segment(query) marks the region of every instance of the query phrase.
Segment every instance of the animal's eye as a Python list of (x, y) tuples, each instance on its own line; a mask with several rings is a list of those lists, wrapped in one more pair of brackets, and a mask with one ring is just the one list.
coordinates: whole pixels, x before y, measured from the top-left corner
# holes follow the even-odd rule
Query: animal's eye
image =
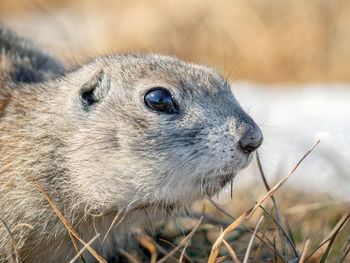
[(174, 102), (170, 93), (166, 89), (160, 88), (155, 88), (157, 89), (152, 89), (147, 92), (144, 98), (144, 101), (147, 106), (153, 110), (154, 110), (168, 114), (173, 114), (178, 112), (178, 110)]

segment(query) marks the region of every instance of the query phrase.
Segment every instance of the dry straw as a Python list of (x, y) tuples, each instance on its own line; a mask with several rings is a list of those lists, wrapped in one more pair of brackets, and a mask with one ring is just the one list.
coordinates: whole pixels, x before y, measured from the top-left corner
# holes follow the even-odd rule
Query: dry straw
[(74, 239), (72, 236), (73, 236), (78, 239), (95, 258), (99, 263), (107, 263), (107, 261), (100, 256), (90, 245), (83, 240), (80, 236), (72, 227), (62, 214), (57, 208), (51, 200), (47, 193), (39, 183), (39, 182), (32, 177), (31, 178), (34, 182), (39, 188), (44, 195), (47, 200), (48, 201), (55, 212), (67, 229), (71, 237), (73, 243), (76, 248), (77, 249), (78, 249)]
[[(284, 178), (271, 189), (266, 194), (263, 198), (252, 207), (244, 213), (230, 225), (222, 232), (212, 247), (212, 248), (208, 262), (209, 263), (214, 263), (219, 253), (221, 245), (226, 234), (234, 230), (235, 229), (251, 216), (264, 201), (272, 196), (286, 181), (294, 172), (300, 164), (312, 151), (319, 143), (320, 141), (318, 140), (304, 155), (300, 160), (290, 171)], [(285, 261), (284, 257), (282, 260)]]

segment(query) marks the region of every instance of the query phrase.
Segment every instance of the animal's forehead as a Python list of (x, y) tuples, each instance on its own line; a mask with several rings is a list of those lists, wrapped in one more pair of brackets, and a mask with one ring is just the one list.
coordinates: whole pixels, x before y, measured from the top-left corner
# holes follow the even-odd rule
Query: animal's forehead
[(202, 93), (205, 95), (216, 94), (216, 93), (229, 90), (229, 86), (225, 80), (219, 75), (215, 69), (205, 66), (185, 62), (172, 57), (156, 55), (150, 55), (140, 56), (136, 55), (123, 57), (122, 61), (122, 72), (127, 71), (142, 79), (153, 81), (156, 83), (165, 83), (177, 89), (179, 93), (185, 96), (191, 96)]
[(231, 93), (228, 83), (213, 69), (207, 67), (190, 64), (185, 64), (176, 70), (172, 72), (166, 72), (164, 78), (167, 78), (167, 82), (171, 84), (174, 88), (175, 87), (179, 94), (184, 97), (190, 97), (194, 98), (199, 97), (213, 97), (220, 96), (224, 94), (227, 95)]

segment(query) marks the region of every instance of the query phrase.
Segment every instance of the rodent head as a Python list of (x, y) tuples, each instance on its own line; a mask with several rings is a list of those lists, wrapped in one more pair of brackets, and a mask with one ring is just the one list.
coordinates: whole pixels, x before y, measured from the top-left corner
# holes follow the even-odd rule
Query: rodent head
[(262, 135), (258, 126), (242, 109), (232, 93), (229, 84), (212, 68), (183, 62), (171, 57), (155, 55), (124, 55), (113, 57), (107, 57), (94, 61), (76, 72), (72, 73), (73, 82), (66, 108), (70, 123), (74, 125), (74, 132), (67, 140), (68, 152), (73, 190), (84, 196), (84, 202), (92, 207), (121, 209), (152, 205), (175, 206), (183, 207), (190, 205), (193, 201), (216, 193), (250, 162), (254, 151), (262, 142)]

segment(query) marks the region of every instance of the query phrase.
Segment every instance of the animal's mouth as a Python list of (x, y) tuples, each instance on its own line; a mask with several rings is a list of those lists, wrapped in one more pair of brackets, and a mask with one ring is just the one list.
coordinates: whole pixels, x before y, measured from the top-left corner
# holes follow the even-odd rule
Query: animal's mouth
[(220, 169), (212, 170), (204, 175), (203, 176), (202, 181), (201, 179), (202, 187), (207, 190), (205, 191), (209, 196), (213, 196), (215, 194), (219, 192), (230, 182), (232, 186), (232, 182), (238, 172), (247, 167), (251, 162), (253, 154), (248, 154), (250, 155), (245, 155), (245, 157), (241, 164), (237, 167), (236, 167), (232, 165), (228, 165), (221, 168)]
[(222, 190), (228, 183), (232, 182), (236, 174), (236, 172), (231, 169), (226, 170), (228, 171), (223, 171), (207, 174), (202, 177), (198, 183), (201, 185), (202, 193), (206, 196), (210, 196), (210, 197), (216, 194)]

